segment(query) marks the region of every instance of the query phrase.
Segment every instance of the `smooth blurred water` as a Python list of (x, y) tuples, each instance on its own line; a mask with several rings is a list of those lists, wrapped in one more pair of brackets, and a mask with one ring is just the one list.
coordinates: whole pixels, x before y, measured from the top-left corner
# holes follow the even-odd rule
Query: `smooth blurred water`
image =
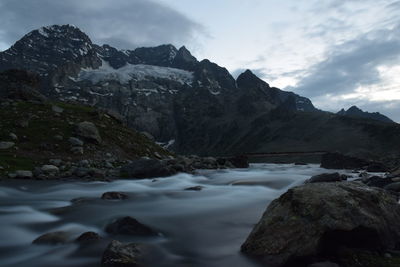
[[(0, 266), (99, 266), (102, 253), (110, 239), (130, 242), (148, 243), (150, 248), (149, 266), (197, 266), (201, 267), (242, 266), (258, 266), (257, 263), (240, 254), (240, 247), (271, 201), (279, 196), (289, 188), (301, 184), (313, 175), (330, 171), (320, 168), (316, 165), (272, 164), (252, 164), (249, 169), (213, 170), (199, 171), (196, 175), (180, 174), (165, 178), (138, 180), (120, 180), (113, 182), (69, 182), (16, 180), (0, 182)], [(92, 248), (81, 248), (75, 243), (53, 246), (33, 245), (32, 241), (40, 235), (58, 230), (69, 231), (72, 240), (85, 231), (96, 231), (107, 239)], [(124, 236), (108, 236), (103, 230), (113, 219), (124, 216), (131, 216), (159, 231), (163, 234), (155, 238), (140, 238)], [(119, 191), (128, 194), (129, 199), (121, 201), (100, 200), (101, 194), (109, 191)], [(185, 188), (199, 185), (205, 187), (200, 191), (184, 191)], [(70, 200), (83, 198), (73, 204)]]

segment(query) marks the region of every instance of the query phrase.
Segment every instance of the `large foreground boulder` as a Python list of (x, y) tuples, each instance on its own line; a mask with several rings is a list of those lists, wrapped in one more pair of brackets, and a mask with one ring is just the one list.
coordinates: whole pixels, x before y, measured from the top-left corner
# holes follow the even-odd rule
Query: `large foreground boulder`
[(340, 262), (337, 252), (344, 247), (354, 249), (365, 249), (369, 251), (382, 252), (392, 249), (398, 249), (400, 244), (400, 206), (397, 202), (395, 197), (386, 191), (378, 188), (372, 188), (358, 182), (342, 182), (340, 183), (311, 183), (291, 189), (271, 203), (241, 248), (243, 252), (249, 255), (258, 257), (268, 266), (306, 266), (313, 263), (317, 259), (324, 259)]

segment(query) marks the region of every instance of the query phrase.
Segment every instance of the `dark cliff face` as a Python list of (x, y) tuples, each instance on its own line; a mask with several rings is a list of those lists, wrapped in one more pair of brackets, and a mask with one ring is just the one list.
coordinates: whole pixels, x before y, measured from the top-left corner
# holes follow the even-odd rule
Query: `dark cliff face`
[[(108, 45), (100, 46), (92, 43), (89, 37), (76, 27), (68, 25), (59, 26), (55, 25), (33, 31), (25, 36), (9, 49), (0, 54), (0, 70), (14, 68), (25, 69), (38, 73), (42, 81), (40, 88), (41, 93), (50, 98), (68, 102), (76, 102), (111, 110), (122, 115), (129, 126), (141, 131), (148, 132), (161, 142), (169, 142), (170, 147), (181, 153), (214, 154), (233, 154), (260, 150), (264, 149), (286, 151), (301, 149), (307, 150), (320, 129), (314, 127), (322, 127), (329, 132), (329, 125), (326, 118), (332, 116), (316, 109), (307, 98), (272, 87), (248, 70), (241, 74), (236, 81), (226, 69), (208, 60), (199, 61), (184, 47), (177, 49), (171, 45), (129, 50), (119, 50)], [(334, 149), (327, 138), (327, 143), (320, 144), (325, 149)]]

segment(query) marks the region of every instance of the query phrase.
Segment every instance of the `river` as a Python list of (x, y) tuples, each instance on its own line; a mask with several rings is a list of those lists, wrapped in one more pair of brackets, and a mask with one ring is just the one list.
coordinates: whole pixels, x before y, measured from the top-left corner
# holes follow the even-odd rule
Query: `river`
[[(322, 169), (314, 164), (305, 165), (283, 164), (252, 164), (249, 169), (211, 170), (198, 171), (195, 175), (181, 174), (165, 178), (137, 180), (119, 180), (111, 182), (37, 181), (21, 180), (5, 180), (0, 182), (0, 266), (38, 266), (42, 267), (85, 266), (99, 266), (102, 252), (111, 238), (126, 242), (136, 242), (148, 244), (151, 253), (148, 259), (150, 266), (165, 267), (169, 266), (230, 267), (238, 266), (243, 267), (260, 266), (240, 253), (240, 247), (271, 201), (279, 196), (289, 188), (301, 184), (313, 175), (333, 171)], [(53, 246), (32, 244), (32, 241), (42, 234), (59, 230), (66, 231), (74, 238), (86, 231), (96, 231), (107, 239), (95, 246), (88, 248), (81, 248), (75, 243)], [(104, 231), (105, 226), (116, 218), (130, 216), (160, 232), (160, 237), (140, 238), (124, 236), (109, 236)], [(113, 201), (99, 199), (107, 191), (118, 191), (126, 193), (129, 197), (127, 200)], [(203, 186), (202, 191), (188, 191), (183, 189), (194, 186)], [(79, 201), (70, 202), (78, 197)]]

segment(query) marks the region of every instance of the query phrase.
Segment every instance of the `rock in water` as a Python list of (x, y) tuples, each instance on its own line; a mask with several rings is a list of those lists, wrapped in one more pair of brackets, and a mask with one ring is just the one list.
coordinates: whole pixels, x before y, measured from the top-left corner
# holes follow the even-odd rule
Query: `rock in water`
[(108, 246), (104, 252), (102, 257), (101, 266), (106, 267), (133, 267), (142, 266), (139, 262), (142, 256), (142, 252), (139, 245), (133, 243), (125, 244), (115, 240), (113, 240)]
[(0, 142), (0, 150), (13, 148), (12, 147), (16, 144), (13, 142), (6, 142), (2, 141), (4, 142)]
[(105, 192), (101, 197), (101, 199), (106, 200), (123, 200), (128, 198), (129, 197), (125, 194), (120, 192)]
[(107, 233), (116, 234), (134, 235), (139, 236), (151, 236), (156, 235), (158, 234), (154, 230), (147, 226), (139, 222), (135, 219), (131, 217), (127, 216), (119, 219), (108, 225), (105, 230)]
[(75, 240), (75, 241), (79, 243), (83, 243), (90, 242), (98, 241), (102, 239), (102, 237), (98, 234), (94, 232), (86, 232), (82, 234)]
[(400, 206), (393, 195), (379, 188), (372, 188), (357, 182), (343, 182), (341, 183), (312, 183), (293, 188), (271, 203), (241, 248), (244, 253), (261, 258), (267, 266), (296, 266), (290, 264), (300, 260), (305, 262), (313, 257), (323, 257), (335, 254), (340, 247), (357, 248), (375, 251), (381, 251), (387, 249), (394, 249), (400, 245)]
[(68, 232), (62, 231), (56, 231), (58, 232), (53, 232), (44, 234), (33, 241), (33, 244), (43, 244), (52, 245), (63, 244), (67, 243), (70, 239), (70, 235)]
[(85, 121), (86, 122), (82, 122), (76, 125), (75, 131), (77, 135), (84, 138), (89, 141), (99, 144), (103, 141), (102, 140), (98, 130), (94, 123)]

